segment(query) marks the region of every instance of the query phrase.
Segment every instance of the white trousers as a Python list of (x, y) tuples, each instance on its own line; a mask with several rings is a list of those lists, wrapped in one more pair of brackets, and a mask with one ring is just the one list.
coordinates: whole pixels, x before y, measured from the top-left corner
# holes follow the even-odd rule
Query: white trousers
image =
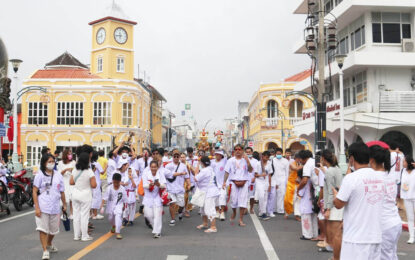
[(380, 244), (365, 244), (349, 243), (344, 241), (342, 242), (340, 259), (343, 260), (379, 260), (381, 259), (381, 255)]
[(381, 253), (381, 259), (384, 260), (398, 260), (397, 253), (397, 246), (399, 239), (400, 236), (402, 232), (402, 224), (399, 224), (382, 232)]
[(314, 238), (318, 236), (318, 226), (317, 215), (313, 213), (311, 214), (302, 214), (301, 216), (301, 220), (302, 234), (305, 238), (309, 239)]
[(80, 238), (85, 239), (89, 237), (88, 232), (88, 223), (90, 215), (91, 204), (91, 200), (87, 201), (72, 200), (73, 210), (73, 222), (74, 234), (74, 238)]
[(407, 217), (409, 234), (411, 239), (414, 239), (415, 237), (415, 229), (414, 224), (415, 218), (414, 220), (415, 208), (415, 200), (404, 200), (404, 204), (406, 212)]
[(123, 217), (129, 221), (134, 221), (135, 217), (136, 209), (136, 203), (127, 203), (126, 205), (126, 209), (124, 211)]
[(267, 209), (268, 191), (268, 185), (265, 185), (261, 183), (257, 183), (256, 188), (255, 195), (255, 199), (258, 200), (259, 204), (258, 206), (259, 214), (260, 216), (267, 213)]
[(249, 196), (248, 187), (249, 185), (247, 181), (243, 187), (236, 187), (236, 185), (234, 184), (232, 184), (231, 189), (231, 207), (234, 208), (246, 208), (247, 206)]
[(116, 233), (120, 233), (121, 228), (122, 224), (122, 214), (108, 214), (108, 221), (110, 222), (111, 226), (115, 226), (115, 231)]
[(294, 210), (294, 216), (301, 216), (300, 208), (300, 204), (301, 198), (300, 198), (296, 196), (295, 195), (294, 202), (294, 206), (293, 204)]
[(226, 206), (227, 202), (227, 191), (226, 187), (225, 189), (220, 188), (220, 194), (216, 201), (216, 206), (218, 207), (222, 206)]
[(284, 200), (285, 196), (286, 188), (285, 184), (283, 185), (278, 186), (278, 190), (277, 188), (276, 191), (275, 204), (276, 212), (280, 214), (284, 214), (285, 211), (284, 206)]
[(152, 233), (155, 234), (161, 234), (162, 224), (162, 215), (163, 207), (152, 207), (152, 208), (145, 206), (144, 209), (144, 215), (149, 221), (153, 227), (153, 229)]

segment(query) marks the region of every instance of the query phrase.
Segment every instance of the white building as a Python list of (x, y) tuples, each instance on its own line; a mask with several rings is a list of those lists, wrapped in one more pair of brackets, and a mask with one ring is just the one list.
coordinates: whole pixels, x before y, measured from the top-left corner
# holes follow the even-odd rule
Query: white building
[[(369, 141), (373, 140), (396, 141), (401, 144), (404, 152), (412, 154), (415, 146), (415, 43), (415, 0), (325, 0), (326, 10), (332, 12), (326, 17), (332, 19), (333, 15), (337, 18), (339, 46), (340, 52), (348, 55), (343, 68), (344, 72), (345, 135), (345, 141), (348, 145), (357, 140)], [(326, 79), (329, 79), (329, 72), (331, 68), (333, 87), (327, 106), (327, 134), (329, 146), (337, 151), (339, 146), (339, 80), (338, 75), (339, 69), (333, 57), (328, 60), (326, 56), (326, 65), (330, 61), (332, 65), (326, 67)], [(296, 134), (314, 143), (314, 109), (303, 110), (303, 120), (295, 125)], [(308, 0), (300, 0), (295, 14), (307, 14), (308, 6)], [(310, 92), (310, 79), (306, 79), (296, 90)], [(303, 41), (295, 47), (295, 53), (307, 53)]]

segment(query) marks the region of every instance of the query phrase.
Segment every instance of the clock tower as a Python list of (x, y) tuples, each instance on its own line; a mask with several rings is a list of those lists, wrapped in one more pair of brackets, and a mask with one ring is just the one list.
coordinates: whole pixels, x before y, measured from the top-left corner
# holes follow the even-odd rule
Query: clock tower
[(92, 40), (91, 63), (91, 73), (95, 74), (106, 79), (117, 79), (134, 80), (134, 63), (133, 28), (137, 23), (121, 17), (125, 17), (117, 5), (113, 4), (110, 14), (102, 18), (89, 23), (92, 27)]

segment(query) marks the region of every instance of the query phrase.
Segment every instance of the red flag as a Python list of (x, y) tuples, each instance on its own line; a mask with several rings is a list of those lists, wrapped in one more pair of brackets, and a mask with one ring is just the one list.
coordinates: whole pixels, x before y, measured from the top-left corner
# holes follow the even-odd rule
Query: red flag
[(7, 134), (9, 141), (12, 142), (14, 137), (14, 123), (13, 116), (10, 116), (9, 119), (9, 128)]

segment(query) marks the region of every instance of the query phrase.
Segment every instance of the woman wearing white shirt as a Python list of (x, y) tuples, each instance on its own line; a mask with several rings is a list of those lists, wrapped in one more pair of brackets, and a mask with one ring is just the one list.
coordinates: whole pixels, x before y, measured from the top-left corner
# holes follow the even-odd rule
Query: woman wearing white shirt
[(162, 217), (163, 207), (162, 200), (160, 196), (160, 189), (164, 189), (166, 186), (166, 181), (163, 167), (159, 167), (158, 162), (154, 160), (150, 164), (150, 170), (145, 170), (142, 175), (143, 187), (145, 191), (143, 197), (144, 213), (145, 217), (149, 222), (151, 226), (154, 238), (161, 238), (162, 221)]
[(72, 219), (73, 211), (71, 193), (70, 178), (72, 171), (75, 167), (75, 162), (72, 157), (73, 157), (72, 152), (71, 150), (67, 148), (63, 151), (62, 156), (62, 160), (58, 162), (57, 168), (58, 172), (62, 174), (64, 182), (65, 190), (65, 197), (67, 202), (69, 202), (70, 210), (70, 214), (69, 218)]
[(80, 155), (78, 160), (76, 164), (76, 170), (73, 171), (70, 179), (70, 183), (73, 187), (72, 192), (73, 214), (74, 240), (91, 241), (93, 238), (88, 235), (88, 222), (90, 214), (91, 205), (92, 201), (92, 189), (96, 188), (97, 185), (95, 176), (93, 172), (90, 168), (90, 154), (82, 152)]
[(397, 180), (395, 172), (391, 171), (390, 156), (390, 151), (377, 145), (370, 147), (370, 159), (369, 164), (373, 170), (384, 177), (385, 191), (385, 195), (383, 198), (381, 220), (382, 237), (381, 248), (381, 259), (390, 260), (397, 260), (397, 246), (402, 230), (402, 221), (399, 215), (396, 203), (397, 193)]
[(66, 211), (66, 203), (64, 189), (63, 177), (58, 172), (53, 170), (55, 166), (55, 160), (53, 156), (49, 154), (46, 154), (41, 157), (40, 170), (34, 179), (33, 188), (33, 197), (35, 209), (36, 229), (40, 234), (40, 240), (42, 245), (43, 251), (42, 259), (50, 259), (50, 252), (55, 253), (59, 250), (51, 244), (54, 237), (59, 231), (59, 225), (60, 205), (59, 200), (61, 200), (63, 205), (63, 211)]
[[(214, 233), (218, 231), (215, 224), (216, 210), (216, 201), (220, 194), (219, 189), (216, 183), (215, 173), (210, 166), (211, 162), (208, 156), (202, 156), (201, 161), (202, 171), (194, 173), (195, 177), (195, 181), (198, 189), (206, 193), (205, 200), (203, 207), (202, 206), (201, 211), (203, 218), (203, 224), (196, 227), (199, 229), (206, 229), (204, 233)], [(208, 228), (208, 220), (210, 220), (211, 224), (210, 228)]]
[(408, 223), (409, 234), (410, 236), (407, 242), (409, 244), (414, 244), (415, 242), (414, 214), (415, 210), (415, 182), (414, 161), (412, 157), (408, 155), (405, 158), (403, 167), (404, 167), (402, 174), (401, 185), (401, 197), (404, 201)]

